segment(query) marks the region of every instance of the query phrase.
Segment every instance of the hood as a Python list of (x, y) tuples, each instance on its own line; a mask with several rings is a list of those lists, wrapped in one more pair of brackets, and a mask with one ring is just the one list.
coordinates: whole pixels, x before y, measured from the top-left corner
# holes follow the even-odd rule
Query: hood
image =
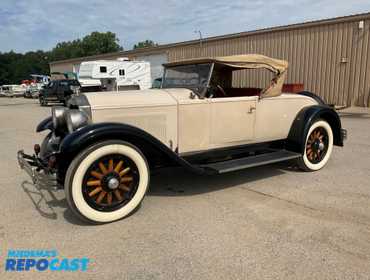
[(178, 104), (176, 101), (167, 91), (159, 89), (150, 89), (146, 90), (135, 90), (129, 91), (107, 92), (85, 93), (84, 94), (87, 98), (92, 110), (93, 109), (120, 108), (140, 107), (161, 106), (169, 106)]

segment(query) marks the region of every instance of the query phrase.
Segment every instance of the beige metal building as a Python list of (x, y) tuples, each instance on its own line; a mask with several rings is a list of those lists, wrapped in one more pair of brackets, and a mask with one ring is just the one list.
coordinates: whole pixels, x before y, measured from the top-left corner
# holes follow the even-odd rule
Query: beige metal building
[[(155, 64), (191, 58), (211, 56), (219, 56), (250, 53), (258, 53), (277, 58), (288, 60), (290, 64), (288, 74), (287, 83), (303, 83), (305, 89), (316, 93), (325, 99), (328, 103), (342, 105), (370, 106), (370, 13), (362, 14), (330, 19), (252, 31), (164, 45), (152, 48), (148, 48), (54, 62), (50, 64), (51, 72), (76, 71), (82, 61), (102, 59), (116, 59), (120, 57), (129, 57), (130, 59), (147, 60)], [(247, 83), (260, 84), (266, 79), (266, 73), (258, 73), (252, 77), (242, 74), (235, 78), (236, 85), (242, 86)], [(247, 81), (247, 77), (253, 81)]]

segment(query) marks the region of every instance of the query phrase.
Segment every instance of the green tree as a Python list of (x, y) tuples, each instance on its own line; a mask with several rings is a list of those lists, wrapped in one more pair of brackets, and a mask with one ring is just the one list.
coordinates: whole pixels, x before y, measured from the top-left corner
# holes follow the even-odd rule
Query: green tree
[(29, 79), (29, 74), (48, 73), (49, 71), (48, 55), (45, 51), (28, 52), (23, 54), (16, 53), (12, 51), (7, 53), (0, 53), (0, 84), (12, 84), (19, 83), (22, 81), (20, 80)]
[(53, 61), (85, 56), (89, 56), (94, 55), (115, 52), (124, 50), (119, 43), (119, 39), (117, 38), (115, 33), (109, 32), (102, 33), (98, 32), (93, 32), (81, 39), (70, 41), (58, 43), (55, 48), (52, 49), (51, 53), (51, 57)]
[(49, 62), (59, 60), (107, 53), (119, 51), (123, 50), (119, 43), (119, 40), (114, 33), (110, 32), (101, 33), (99, 32), (92, 32), (92, 33), (80, 39), (58, 43), (51, 51), (33, 51), (22, 54), (11, 51), (6, 53), (0, 53), (0, 85), (7, 84), (18, 84), (22, 80), (30, 78), (29, 74), (49, 74)]
[(151, 40), (144, 40), (146, 41), (137, 42), (139, 43), (135, 44), (133, 48), (136, 49), (149, 47), (153, 47), (158, 46), (158, 44)]

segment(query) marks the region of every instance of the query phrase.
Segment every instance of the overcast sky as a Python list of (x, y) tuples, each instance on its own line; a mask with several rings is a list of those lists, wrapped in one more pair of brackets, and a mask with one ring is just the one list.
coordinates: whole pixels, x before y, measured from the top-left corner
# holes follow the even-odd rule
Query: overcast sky
[(116, 33), (125, 49), (131, 49), (136, 42), (147, 39), (151, 39), (161, 44), (200, 38), (194, 31), (201, 30), (204, 37), (219, 35), (307, 21), (366, 12), (370, 11), (370, 0), (264, 0), (249, 1), (245, 0), (214, 0), (210, 1), (194, 0), (137, 0), (133, 1), (121, 0), (1, 0), (0, 11), (0, 51), (7, 51), (12, 50), (20, 52), (40, 49), (47, 50), (55, 46), (57, 42), (79, 38), (93, 31), (111, 31)]

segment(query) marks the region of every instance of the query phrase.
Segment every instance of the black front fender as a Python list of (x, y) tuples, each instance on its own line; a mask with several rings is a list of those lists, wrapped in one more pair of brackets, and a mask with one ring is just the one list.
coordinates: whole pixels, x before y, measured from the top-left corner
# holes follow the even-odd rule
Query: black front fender
[(287, 149), (296, 152), (303, 153), (305, 146), (305, 140), (310, 127), (314, 121), (318, 119), (322, 119), (328, 122), (332, 129), (334, 138), (334, 145), (343, 146), (343, 140), (341, 132), (341, 121), (336, 111), (329, 106), (321, 105), (315, 105), (313, 106), (305, 107), (298, 113), (290, 129), (289, 135), (287, 141)]
[(53, 125), (52, 118), (51, 116), (47, 118), (42, 121), (37, 125), (36, 132), (40, 132), (44, 131), (48, 129), (52, 131), (53, 129)]
[(155, 137), (148, 133), (136, 127), (130, 125), (117, 123), (99, 123), (86, 126), (68, 135), (63, 139), (60, 145), (59, 161), (62, 174), (65, 172), (69, 165), (76, 155), (88, 147), (99, 142), (109, 140), (120, 140), (128, 142), (140, 149), (146, 157), (149, 163), (154, 162), (158, 165), (158, 161), (162, 162), (165, 165), (179, 165), (187, 168), (194, 172), (201, 174), (205, 170), (195, 167), (179, 156)]

